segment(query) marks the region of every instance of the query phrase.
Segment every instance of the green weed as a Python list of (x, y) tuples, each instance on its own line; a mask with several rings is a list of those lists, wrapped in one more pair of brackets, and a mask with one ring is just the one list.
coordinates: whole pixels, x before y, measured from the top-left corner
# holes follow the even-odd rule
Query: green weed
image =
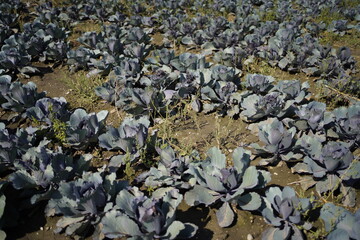
[(66, 0), (51, 0), (51, 1), (55, 7), (59, 7), (64, 6), (66, 5), (68, 1)]
[(76, 32), (82, 33), (95, 31), (96, 32), (100, 32), (102, 30), (101, 25), (92, 21), (84, 21), (86, 22), (81, 22), (74, 26), (73, 31)]
[(356, 30), (349, 30), (344, 36), (331, 32), (326, 31), (320, 34), (319, 39), (321, 44), (324, 45), (333, 45), (331, 46), (339, 47), (345, 45), (348, 47), (352, 48), (356, 48), (360, 47), (360, 40), (359, 42), (360, 36), (360, 32)]
[(337, 12), (333, 12), (330, 7), (328, 7), (323, 9), (322, 9), (320, 13), (314, 20), (318, 23), (323, 22), (328, 25), (329, 24), (333, 21), (336, 20), (340, 20), (344, 18), (344, 17), (341, 13)]
[(276, 68), (271, 66), (264, 60), (257, 58), (255, 58), (253, 63), (250, 64), (246, 66), (245, 67), (246, 72), (251, 73), (255, 73), (265, 75), (270, 75), (272, 76), (276, 75), (277, 71), (277, 69)]
[(131, 163), (130, 153), (126, 153), (124, 160), (125, 164), (125, 167), (124, 172), (127, 179), (131, 182), (135, 179), (135, 176), (136, 172), (134, 168)]
[(94, 31), (98, 33), (102, 30), (102, 28), (100, 24), (93, 21), (85, 21), (79, 23), (73, 27), (71, 34), (68, 39), (74, 45), (80, 45), (80, 44), (77, 40), (82, 34), (86, 32), (90, 32)]
[(54, 133), (55, 138), (62, 144), (66, 144), (66, 127), (67, 127), (66, 123), (58, 119), (55, 118), (51, 120), (53, 124), (52, 126)]
[(317, 230), (304, 230), (305, 233), (308, 240), (316, 240), (325, 239), (325, 237), (327, 234), (326, 230), (325, 229), (324, 224), (321, 220), (322, 226), (315, 229)]
[(270, 11), (266, 11), (265, 14), (264, 13), (261, 17), (261, 21), (265, 21), (263, 22), (270, 21), (276, 21), (277, 19), (276, 11), (274, 10), (268, 10)]
[(87, 77), (85, 72), (81, 71), (71, 75), (66, 75), (61, 79), (70, 89), (71, 93), (72, 94), (68, 96), (72, 99), (69, 102), (73, 103), (74, 107), (82, 107), (86, 109), (92, 109), (94, 102), (98, 101), (98, 97), (94, 92), (95, 87), (99, 86), (103, 83), (103, 79), (99, 76), (95, 76)]
[(358, 6), (359, 4), (359, 0), (342, 0), (340, 4), (340, 6), (348, 8), (353, 8)]

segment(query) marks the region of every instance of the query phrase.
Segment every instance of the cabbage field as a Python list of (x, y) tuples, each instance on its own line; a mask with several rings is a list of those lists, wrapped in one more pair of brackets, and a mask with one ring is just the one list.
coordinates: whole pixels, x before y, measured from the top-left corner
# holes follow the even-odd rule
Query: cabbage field
[(0, 0), (0, 239), (62, 240), (67, 239), (118, 239), (147, 240), (155, 239), (282, 240), (318, 239), (339, 240), (360, 240), (360, 0), (132, 0)]

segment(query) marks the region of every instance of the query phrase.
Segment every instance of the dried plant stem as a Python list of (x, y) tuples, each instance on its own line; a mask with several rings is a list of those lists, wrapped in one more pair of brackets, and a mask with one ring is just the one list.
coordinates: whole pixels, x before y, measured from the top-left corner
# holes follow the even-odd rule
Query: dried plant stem
[(326, 84), (323, 84), (324, 86), (325, 87), (333, 92), (335, 92), (337, 94), (341, 95), (343, 97), (348, 100), (351, 99), (356, 101), (360, 101), (360, 99), (350, 95), (342, 92)]

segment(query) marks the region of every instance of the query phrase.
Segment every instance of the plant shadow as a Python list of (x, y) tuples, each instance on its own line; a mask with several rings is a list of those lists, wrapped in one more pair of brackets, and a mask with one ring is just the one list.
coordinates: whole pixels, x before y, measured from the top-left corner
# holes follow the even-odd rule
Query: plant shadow
[(186, 222), (192, 223), (199, 227), (198, 228), (196, 235), (191, 239), (205, 240), (212, 239), (214, 233), (210, 230), (206, 228), (205, 228), (207, 224), (211, 219), (210, 214), (209, 216), (210, 209), (206, 207), (198, 206), (193, 206), (195, 207), (191, 207), (184, 210), (181, 209), (177, 210), (176, 214), (177, 220), (181, 221), (185, 223)]

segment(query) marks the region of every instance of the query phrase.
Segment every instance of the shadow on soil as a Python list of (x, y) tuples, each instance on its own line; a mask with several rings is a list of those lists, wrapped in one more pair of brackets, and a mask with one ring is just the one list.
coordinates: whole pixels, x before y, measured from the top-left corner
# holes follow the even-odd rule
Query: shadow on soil
[(201, 207), (197, 206), (195, 207), (191, 207), (187, 209), (185, 208), (186, 204), (182, 203), (181, 205), (183, 205), (176, 213), (177, 218), (179, 221), (192, 223), (198, 226), (199, 227), (197, 233), (194, 237), (194, 239), (202, 240), (206, 240), (214, 238), (213, 237), (214, 233), (208, 229), (205, 228), (205, 227), (211, 219), (209, 215), (209, 210), (210, 208)]

